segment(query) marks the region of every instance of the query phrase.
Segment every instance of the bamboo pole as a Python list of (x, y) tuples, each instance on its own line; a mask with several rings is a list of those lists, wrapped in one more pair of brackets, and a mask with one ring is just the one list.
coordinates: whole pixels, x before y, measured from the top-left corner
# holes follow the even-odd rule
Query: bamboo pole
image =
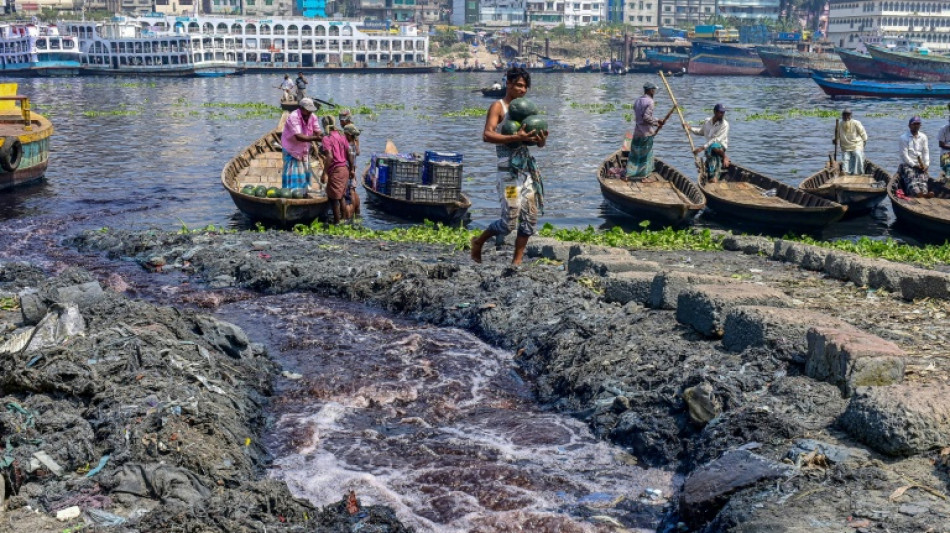
[(694, 153), (695, 147), (688, 124), (686, 122), (683, 114), (678, 104), (671, 88), (662, 71), (659, 74), (668, 92), (679, 117), (686, 133), (687, 137), (697, 170), (702, 171), (702, 165), (697, 154)]

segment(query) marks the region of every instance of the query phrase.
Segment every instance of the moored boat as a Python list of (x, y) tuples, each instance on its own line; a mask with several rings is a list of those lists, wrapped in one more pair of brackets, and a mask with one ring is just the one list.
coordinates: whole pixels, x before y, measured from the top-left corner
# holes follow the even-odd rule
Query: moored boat
[[(244, 186), (282, 187), (283, 156), (280, 142), (281, 134), (287, 116), (285, 112), (276, 128), (255, 141), (227, 163), (221, 172), (221, 182), (240, 211), (252, 220), (273, 223), (286, 226), (299, 223), (308, 224), (316, 219), (325, 217), (329, 204), (324, 191), (307, 191), (305, 198), (298, 199), (288, 198), (263, 198), (241, 192)], [(319, 158), (313, 158), (311, 163), (315, 177), (319, 177), (323, 171)]]
[(44, 177), (48, 164), (49, 156), (49, 142), (54, 129), (52, 123), (45, 117), (30, 111), (30, 98), (17, 94), (17, 83), (2, 83), (0, 87), (0, 190), (6, 189), (38, 180)]
[(815, 76), (825, 78), (849, 78), (850, 74), (845, 70), (825, 70), (803, 67), (783, 66), (780, 67), (784, 77), (789, 78), (811, 78)]
[(491, 88), (483, 88), (480, 90), (483, 96), (487, 97), (498, 98), (503, 98), (506, 93), (506, 88), (503, 87), (499, 89)]
[(892, 78), (919, 81), (927, 81), (950, 82), (950, 57), (921, 54), (917, 52), (900, 52), (876, 46), (868, 46), (868, 51), (874, 60), (878, 70), (888, 77)]
[(802, 181), (799, 188), (807, 192), (844, 205), (848, 208), (846, 216), (851, 217), (869, 213), (882, 202), (886, 195), (886, 186), (890, 178), (890, 174), (877, 165), (865, 159), (864, 173), (856, 175), (842, 173), (840, 163), (825, 168)]
[(935, 193), (935, 198), (907, 198), (898, 194), (899, 182), (898, 174), (894, 174), (888, 183), (887, 190), (897, 222), (907, 228), (918, 232), (917, 237), (925, 241), (942, 243), (950, 239), (950, 188), (944, 183), (933, 180), (930, 181), (930, 191)]
[(680, 72), (688, 67), (689, 59), (689, 54), (673, 53), (665, 53), (652, 50), (646, 50), (644, 54), (648, 62), (653, 66), (665, 71)]
[(842, 96), (858, 96), (896, 98), (950, 98), (950, 83), (902, 82), (883, 82), (846, 79), (813, 77), (813, 79), (826, 94), (833, 97)]
[(626, 153), (618, 150), (603, 161), (598, 172), (598, 180), (602, 194), (611, 205), (624, 214), (638, 220), (648, 220), (660, 226), (681, 226), (689, 224), (705, 207), (706, 199), (696, 184), (676, 169), (659, 159), (654, 159), (654, 172), (642, 180), (635, 181), (623, 179), (627, 161)]
[(0, 25), (0, 70), (6, 75), (39, 76), (73, 76), (79, 74), (81, 52), (75, 37), (61, 35), (57, 26), (53, 24), (28, 24), (10, 23)]
[(837, 48), (836, 51), (849, 73), (854, 77), (866, 79), (888, 79), (877, 67), (873, 58), (869, 54), (865, 54), (855, 51), (841, 48)]
[(808, 52), (802, 52), (792, 49), (773, 47), (759, 46), (756, 50), (768, 74), (777, 77), (781, 77), (785, 75), (782, 67), (796, 67), (808, 69), (829, 70), (844, 70), (845, 66), (837, 55), (828, 53)]
[(841, 219), (847, 210), (845, 206), (795, 188), (751, 170), (733, 164), (723, 170), (719, 179), (714, 182), (710, 180), (704, 167), (699, 176), (699, 186), (706, 197), (708, 206), (719, 216), (751, 224), (751, 226), (784, 230), (817, 231)]
[(765, 71), (764, 64), (754, 48), (707, 41), (694, 41), (687, 69), (690, 75), (762, 75)]

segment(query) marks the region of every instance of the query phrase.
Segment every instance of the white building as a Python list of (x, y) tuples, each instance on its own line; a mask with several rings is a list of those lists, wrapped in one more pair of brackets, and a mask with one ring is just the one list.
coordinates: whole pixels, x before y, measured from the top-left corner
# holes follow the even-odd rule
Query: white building
[(606, 18), (606, 0), (567, 0), (564, 4), (564, 10), (563, 21), (566, 27), (570, 28), (598, 24)]
[(950, 51), (950, 1), (917, 1), (831, 0), (828, 27), (828, 40), (838, 46), (852, 49), (859, 48), (863, 40), (880, 41), (881, 37), (903, 38), (923, 42), (926, 47), (934, 51)]
[(479, 15), (478, 20), (480, 24), (491, 26), (521, 26), (526, 24), (526, 0), (482, 0), (479, 4), (478, 11)]
[(755, 20), (767, 18), (772, 19), (777, 19), (779, 14), (780, 0), (718, 0), (717, 5), (719, 14), (726, 17)]
[(624, 24), (638, 28), (651, 29), (656, 29), (659, 25), (659, 0), (626, 0), (623, 4), (623, 12), (622, 19)]
[(564, 0), (527, 0), (527, 12), (529, 24), (533, 26), (552, 27), (559, 25), (564, 22)]
[(660, 17), (662, 26), (673, 26), (692, 29), (692, 26), (699, 24), (704, 24), (706, 20), (716, 14), (717, 6), (717, 0), (660, 0)]

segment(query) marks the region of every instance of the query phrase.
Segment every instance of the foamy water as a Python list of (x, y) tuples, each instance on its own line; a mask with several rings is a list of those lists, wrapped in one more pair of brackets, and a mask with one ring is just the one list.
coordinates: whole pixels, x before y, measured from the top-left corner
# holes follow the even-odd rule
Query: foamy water
[(534, 532), (653, 531), (678, 480), (668, 471), (640, 468), (629, 454), (592, 436), (584, 423), (565, 415), (544, 411), (534, 401), (530, 387), (516, 373), (511, 353), (494, 349), (461, 330), (428, 327), (394, 319), (364, 307), (305, 295), (283, 295), (242, 302), (221, 310), (224, 317), (245, 327), (257, 339), (264, 332), (272, 354), (291, 375), (278, 384), (279, 396), (272, 409), (276, 421), (267, 442), (277, 458), (270, 474), (287, 482), (295, 494), (319, 505), (333, 504), (352, 489), (363, 503), (391, 505), (403, 522), (421, 532)]

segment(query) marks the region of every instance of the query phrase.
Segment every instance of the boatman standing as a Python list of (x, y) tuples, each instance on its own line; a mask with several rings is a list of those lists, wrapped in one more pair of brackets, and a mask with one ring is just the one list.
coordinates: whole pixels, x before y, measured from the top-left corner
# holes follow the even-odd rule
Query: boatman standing
[(293, 92), (295, 89), (295, 85), (293, 81), (289, 79), (289, 74), (285, 74), (284, 78), (279, 87), (283, 92), (283, 101), (292, 101)]
[(304, 72), (298, 72), (298, 76), (295, 81), (297, 92), (297, 100), (300, 101), (306, 97), (306, 90), (308, 82), (304, 76)]
[(940, 129), (938, 136), (939, 145), (942, 151), (940, 161), (941, 168), (945, 177), (950, 177), (950, 123), (949, 123)]
[(288, 114), (282, 131), (281, 142), (283, 154), (282, 187), (287, 188), (304, 188), (308, 187), (313, 176), (310, 161), (310, 153), (311, 143), (321, 141), (323, 137), (322, 131), (316, 117), (313, 113), (316, 109), (314, 102), (308, 98), (300, 99), (298, 109)]
[(718, 103), (714, 106), (712, 117), (707, 118), (700, 127), (688, 127), (692, 133), (704, 136), (706, 143), (694, 149), (694, 155), (705, 151), (707, 176), (711, 182), (717, 181), (723, 168), (729, 168), (730, 162), (727, 154), (728, 144), (729, 123), (724, 118), (726, 110), (724, 104)]
[(921, 117), (915, 116), (909, 120), (909, 131), (902, 134), (899, 141), (900, 153), (900, 164), (898, 168), (898, 176), (904, 193), (910, 197), (933, 198), (934, 194), (928, 191), (929, 185), (929, 179), (928, 170), (930, 161), (928, 139), (925, 134), (920, 131), (922, 123)]
[(527, 132), (523, 126), (518, 132), (508, 135), (501, 133), (501, 125), (508, 116), (508, 106), (513, 100), (525, 96), (531, 85), (530, 75), (524, 68), (514, 67), (506, 72), (506, 96), (491, 105), (487, 112), (482, 141), (495, 145), (500, 173), (497, 184), (501, 207), (501, 217), (489, 225), (487, 229), (471, 241), (471, 258), (479, 264), (482, 260), (482, 248), (489, 239), (499, 235), (503, 236), (517, 230), (514, 254), (512, 260), (513, 265), (521, 264), (528, 240), (536, 231), (539, 213), (543, 205), (543, 182), (534, 158), (530, 153), (526, 143), (535, 143), (540, 148), (545, 147), (548, 131)]
[(836, 137), (842, 151), (842, 168), (844, 173), (854, 175), (864, 174), (865, 161), (864, 152), (868, 137), (864, 127), (859, 121), (853, 119), (851, 109), (847, 108), (842, 111), (842, 119), (838, 126)]
[(653, 149), (654, 137), (665, 122), (663, 119), (655, 119), (654, 114), (655, 103), (654, 98), (658, 86), (651, 82), (647, 82), (643, 87), (645, 93), (634, 102), (635, 126), (628, 156), (626, 171), (625, 175), (627, 179), (640, 181), (654, 171), (654, 162)]

